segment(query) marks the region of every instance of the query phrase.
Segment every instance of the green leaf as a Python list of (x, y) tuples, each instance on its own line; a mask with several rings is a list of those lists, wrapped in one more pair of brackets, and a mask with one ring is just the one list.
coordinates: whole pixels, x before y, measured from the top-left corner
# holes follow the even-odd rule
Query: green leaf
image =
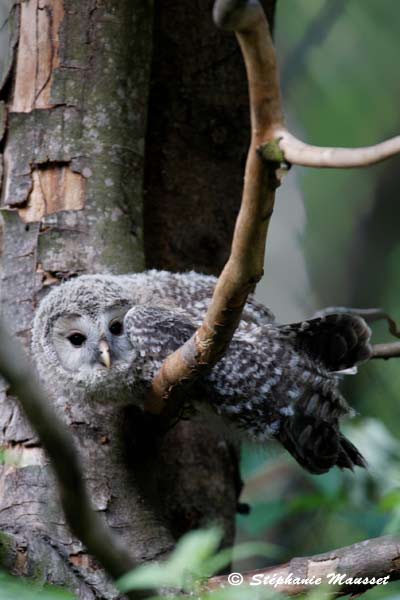
[(0, 572), (0, 600), (77, 600), (71, 593), (56, 587), (47, 585), (43, 586), (36, 585), (31, 581), (24, 579), (11, 576), (3, 572)]
[(400, 509), (400, 489), (395, 489), (388, 493), (382, 497), (379, 504), (380, 508), (384, 511), (390, 511), (394, 509)]
[[(140, 567), (122, 577), (117, 584), (120, 591), (124, 592), (137, 589), (154, 589), (160, 587), (169, 587), (188, 591), (199, 590), (199, 582), (203, 579), (209, 577), (230, 563), (232, 559), (233, 552), (231, 548), (217, 552), (222, 538), (222, 531), (218, 528), (194, 531), (187, 534), (179, 541), (169, 560), (162, 563), (147, 564)], [(242, 544), (234, 548), (235, 560), (241, 560), (256, 555), (269, 556), (278, 556), (278, 550), (275, 546), (265, 543), (255, 542)]]
[(193, 576), (203, 572), (202, 564), (215, 553), (222, 538), (222, 531), (218, 528), (212, 528), (207, 530), (201, 530), (190, 532), (179, 541), (169, 560), (163, 563), (155, 563), (144, 565), (125, 575), (118, 582), (118, 588), (123, 592), (136, 589), (152, 589), (162, 586), (184, 589), (190, 588), (193, 582)]
[(283, 596), (267, 586), (257, 586), (241, 585), (236, 587), (230, 586), (223, 588), (217, 589), (210, 593), (197, 596), (196, 600), (279, 600), (277, 599), (283, 600)]
[(264, 542), (249, 542), (240, 544), (233, 549), (229, 548), (221, 550), (219, 553), (205, 561), (203, 567), (203, 576), (208, 577), (216, 573), (228, 565), (232, 560), (234, 554), (234, 562), (256, 556), (265, 556), (269, 558), (273, 557), (275, 558), (279, 556), (280, 550), (277, 546)]

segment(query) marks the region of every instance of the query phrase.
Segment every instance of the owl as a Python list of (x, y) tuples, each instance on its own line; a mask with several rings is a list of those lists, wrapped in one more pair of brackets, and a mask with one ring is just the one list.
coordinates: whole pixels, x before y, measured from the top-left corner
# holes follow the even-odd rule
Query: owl
[[(224, 357), (195, 383), (199, 391), (196, 410), (213, 415), (225, 427), (262, 443), (273, 438), (281, 443), (305, 469), (313, 473), (324, 473), (334, 466), (353, 469), (354, 465), (365, 467), (365, 461), (354, 445), (340, 432), (339, 423), (342, 416), (353, 413), (339, 390), (341, 373), (370, 358), (370, 329), (360, 317), (348, 314), (333, 314), (289, 325), (276, 324), (273, 313), (250, 297), (244, 309), (241, 321)], [(56, 287), (41, 302), (35, 316), (32, 334), (32, 354), (39, 377), (52, 399), (66, 392), (89, 403), (135, 404), (143, 408), (146, 393), (155, 374), (166, 357), (191, 337), (204, 316), (216, 282), (216, 278), (192, 272), (182, 273), (151, 270), (143, 273), (128, 275), (89, 275), (78, 277)]]

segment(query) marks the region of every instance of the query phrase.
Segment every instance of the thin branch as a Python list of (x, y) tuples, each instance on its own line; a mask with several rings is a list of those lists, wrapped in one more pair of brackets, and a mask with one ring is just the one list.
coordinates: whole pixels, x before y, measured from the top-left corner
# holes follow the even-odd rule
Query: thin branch
[(352, 314), (360, 316), (368, 323), (371, 323), (383, 320), (387, 321), (387, 323), (390, 334), (397, 338), (400, 338), (400, 329), (395, 321), (391, 316), (391, 315), (381, 308), (363, 308), (345, 307), (342, 306), (338, 307), (328, 307), (316, 312), (314, 316), (317, 317), (325, 316), (331, 314)]
[(209, 369), (222, 357), (230, 342), (241, 317), (242, 310), (248, 296), (262, 276), (267, 231), (274, 204), (275, 190), (279, 183), (276, 173), (276, 164), (267, 166), (257, 151), (262, 142), (273, 139), (275, 130), (282, 125), (283, 120), (275, 54), (268, 24), (261, 6), (256, 2), (217, 0), (214, 9), (214, 19), (219, 26), (229, 29), (234, 29), (244, 57), (249, 85), (252, 137), (247, 159), (241, 208), (237, 220), (229, 259), (224, 268), (217, 283), (212, 300), (202, 324), (193, 336), (179, 349), (167, 358), (154, 379), (147, 400), (146, 408), (151, 412), (160, 413), (171, 408), (171, 402), (166, 403), (173, 391), (179, 391), (180, 385), (192, 383), (204, 370)]
[[(331, 314), (344, 313), (357, 315), (362, 317), (367, 323), (371, 323), (382, 320), (387, 321), (388, 327), (390, 334), (397, 338), (400, 338), (400, 330), (396, 322), (389, 313), (379, 308), (356, 308), (344, 307), (328, 307), (315, 313), (314, 317), (321, 317)], [(380, 358), (381, 359), (386, 359), (400, 357), (400, 342), (392, 342), (390, 343), (385, 343), (372, 345), (372, 359)]]
[[(400, 538), (387, 536), (364, 541), (326, 553), (308, 557), (294, 558), (288, 563), (254, 571), (243, 573), (243, 582), (254, 586), (256, 581), (263, 582), (277, 592), (292, 596), (315, 590), (317, 586), (327, 584), (332, 591), (339, 596), (362, 593), (376, 585), (385, 585), (391, 581), (400, 580)], [(204, 586), (207, 591), (230, 586), (227, 575), (210, 578)], [(343, 576), (342, 580), (337, 580), (337, 586), (333, 588), (333, 582), (329, 583), (331, 574)], [(297, 584), (293, 582), (295, 577), (303, 581)], [(320, 578), (321, 582), (317, 585), (315, 581)], [(369, 583), (362, 581), (368, 577)], [(350, 579), (360, 580), (351, 583)], [(377, 579), (383, 579), (378, 584)]]
[[(78, 455), (72, 437), (50, 404), (43, 389), (38, 382), (20, 345), (6, 330), (0, 321), (0, 373), (10, 384), (12, 393), (17, 396), (30, 423), (46, 450), (58, 481), (61, 500), (68, 524), (73, 532), (83, 543), (91, 554), (100, 562), (111, 577), (117, 579), (138, 565), (121, 542), (111, 531), (101, 516), (92, 508), (83, 476)], [(147, 595), (135, 593), (128, 596), (136, 600)]]
[(373, 146), (354, 148), (342, 148), (314, 146), (303, 142), (291, 134), (285, 128), (276, 130), (276, 136), (277, 144), (282, 153), (282, 162), (310, 167), (329, 168), (346, 168), (363, 167), (377, 163), (397, 154), (400, 153), (400, 135)]
[(372, 357), (370, 358), (377, 359), (388, 359), (398, 357), (400, 357), (400, 342), (393, 342), (391, 343), (386, 343), (376, 344), (372, 346)]

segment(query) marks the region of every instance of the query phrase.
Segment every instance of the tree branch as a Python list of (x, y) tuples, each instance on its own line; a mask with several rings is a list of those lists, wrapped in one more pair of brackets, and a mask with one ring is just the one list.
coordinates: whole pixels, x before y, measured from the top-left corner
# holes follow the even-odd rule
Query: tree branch
[(274, 204), (275, 190), (279, 183), (276, 173), (277, 164), (266, 165), (257, 151), (262, 142), (273, 139), (276, 128), (282, 125), (283, 120), (275, 54), (267, 21), (259, 2), (253, 2), (217, 0), (214, 9), (214, 19), (219, 26), (229, 29), (234, 28), (244, 57), (249, 85), (252, 137), (247, 159), (241, 207), (236, 223), (230, 255), (217, 283), (210, 306), (203, 322), (194, 335), (180, 348), (166, 359), (153, 381), (147, 400), (146, 409), (158, 414), (170, 409), (171, 403), (166, 404), (173, 391), (179, 391), (180, 385), (192, 383), (204, 370), (209, 369), (224, 355), (241, 317), (242, 310), (248, 296), (262, 276), (263, 272), (265, 247), (268, 227)]
[[(314, 317), (320, 317), (332, 314), (342, 313), (353, 314), (360, 316), (368, 323), (372, 323), (377, 321), (386, 320), (390, 334), (397, 338), (400, 338), (400, 330), (396, 322), (389, 313), (380, 308), (364, 308), (344, 307), (328, 307), (315, 313)], [(385, 343), (372, 345), (372, 359), (376, 358), (387, 359), (396, 357), (400, 357), (400, 342), (392, 342), (390, 343)]]
[(391, 358), (400, 357), (400, 342), (393, 342), (391, 343), (386, 343), (376, 344), (372, 346), (372, 357), (370, 358), (376, 359), (378, 358), (383, 359), (387, 359)]
[[(91, 554), (100, 562), (111, 577), (117, 579), (137, 565), (120, 541), (111, 531), (101, 516), (92, 508), (82, 473), (79, 459), (71, 436), (51, 406), (44, 391), (38, 382), (20, 345), (5, 329), (0, 321), (0, 373), (9, 383), (13, 393), (17, 396), (30, 423), (46, 450), (58, 481), (61, 500), (68, 524), (73, 532), (83, 543)], [(134, 592), (129, 597), (136, 600), (147, 596), (143, 593)]]
[(262, 276), (268, 227), (274, 204), (275, 190), (279, 183), (278, 168), (283, 162), (308, 166), (325, 167), (352, 167), (372, 164), (400, 152), (400, 136), (371, 147), (354, 149), (336, 148), (321, 148), (303, 143), (288, 132), (284, 127), (275, 53), (268, 24), (263, 10), (258, 0), (216, 0), (213, 13), (214, 20), (218, 26), (235, 32), (246, 66), (249, 90), (252, 136), (246, 164), (245, 179), (241, 207), (236, 224), (230, 256), (219, 278), (204, 321), (192, 337), (180, 348), (167, 358), (154, 378), (146, 400), (145, 409), (156, 414), (176, 411), (174, 404), (179, 402), (180, 393), (200, 375), (211, 368), (224, 355), (241, 317), (242, 310), (248, 296)]
[[(309, 557), (293, 558), (288, 563), (254, 571), (243, 573), (244, 583), (250, 584), (255, 581), (265, 582), (277, 592), (292, 596), (315, 590), (317, 584), (305, 581), (297, 584), (293, 582), (293, 578), (306, 579), (321, 579), (320, 585), (327, 584), (338, 596), (362, 593), (377, 584), (376, 579), (387, 578), (387, 582), (400, 579), (400, 538), (387, 536), (364, 541), (329, 552)], [(210, 578), (205, 585), (205, 589), (209, 591), (230, 585), (226, 575)], [(337, 579), (337, 586), (333, 588), (329, 578), (329, 574), (345, 575), (341, 581)], [(350, 579), (360, 578), (361, 582), (350, 582)], [(364, 578), (368, 578), (369, 583), (362, 582)], [(278, 585), (273, 584), (278, 580)], [(276, 577), (271, 581), (272, 576)]]
[[(281, 161), (302, 166), (325, 168), (346, 168), (363, 167), (377, 163), (397, 154), (400, 152), (400, 135), (376, 145), (366, 147), (354, 148), (342, 148), (314, 146), (303, 142), (284, 129), (276, 129), (276, 143), (281, 152)], [(264, 156), (268, 157), (268, 145), (263, 144), (261, 150)]]
[(316, 312), (314, 316), (317, 317), (325, 316), (331, 314), (353, 314), (362, 317), (367, 323), (371, 323), (383, 320), (387, 322), (389, 333), (395, 337), (400, 339), (400, 330), (395, 320), (384, 309), (378, 308), (359, 308), (338, 306), (340, 307), (327, 307)]

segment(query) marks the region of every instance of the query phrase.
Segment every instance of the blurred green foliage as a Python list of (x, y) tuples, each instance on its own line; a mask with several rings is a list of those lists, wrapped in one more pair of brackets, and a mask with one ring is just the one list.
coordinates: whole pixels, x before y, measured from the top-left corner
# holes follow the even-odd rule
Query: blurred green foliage
[[(243, 499), (252, 505), (251, 515), (238, 517), (239, 539), (264, 539), (283, 544), (286, 560), (294, 555), (317, 553), (374, 536), (400, 532), (400, 360), (373, 361), (361, 367), (357, 376), (344, 381), (344, 394), (361, 416), (347, 423), (347, 433), (369, 460), (368, 472), (357, 469), (354, 474), (334, 471), (322, 476), (309, 476), (285, 454), (245, 447), (242, 463), (246, 486)], [(352, 147), (373, 144), (398, 134), (400, 129), (400, 83), (398, 63), (400, 32), (400, 3), (395, 0), (279, 0), (275, 33), (288, 126), (295, 135), (313, 144)], [(299, 308), (308, 307), (310, 294), (317, 299), (317, 308), (328, 306), (383, 306), (400, 323), (400, 205), (398, 196), (399, 156), (381, 164), (363, 169), (341, 170), (293, 169), (304, 202), (306, 221), (301, 243), (310, 279), (310, 287), (298, 291)], [(400, 598), (400, 585), (393, 584), (389, 587), (368, 591), (366, 598)], [(374, 326), (374, 342), (391, 340), (384, 324)], [(284, 183), (279, 192), (278, 202), (290, 202)], [(282, 255), (282, 271), (286, 272), (287, 257)], [(248, 569), (261, 564), (254, 561), (245, 563)]]
[[(121, 592), (126, 592), (132, 590), (155, 589), (165, 588), (177, 590), (177, 598), (181, 598), (179, 590), (183, 590), (188, 594), (200, 599), (225, 600), (240, 600), (244, 597), (249, 600), (257, 600), (277, 598), (277, 594), (263, 586), (263, 590), (252, 588), (245, 588), (241, 585), (238, 590), (234, 587), (208, 592), (202, 591), (202, 583), (214, 574), (229, 565), (232, 559), (232, 549), (219, 550), (222, 537), (222, 532), (217, 528), (211, 528), (207, 530), (199, 530), (190, 532), (180, 539), (174, 551), (166, 562), (147, 564), (139, 567), (121, 578), (118, 583), (118, 587)], [(244, 558), (255, 554), (264, 555), (276, 554), (275, 550), (268, 544), (253, 543), (237, 546), (234, 551), (239, 557)]]
[(19, 578), (16, 578), (4, 573), (0, 572), (0, 600), (76, 600), (75, 597), (71, 594), (54, 586), (37, 586), (30, 581), (25, 581)]
[[(232, 558), (232, 550), (218, 550), (222, 539), (222, 532), (217, 528), (193, 531), (182, 537), (168, 560), (162, 563), (154, 563), (141, 566), (121, 578), (118, 583), (118, 587), (121, 592), (136, 590), (163, 590), (163, 596), (154, 596), (151, 600), (160, 600), (168, 590), (168, 599), (177, 600), (182, 597), (178, 590), (183, 590), (186, 594), (199, 600), (281, 600), (285, 597), (275, 591), (274, 586), (260, 585), (232, 584), (210, 591), (205, 591), (204, 584), (209, 577), (228, 566)], [(269, 546), (252, 543), (235, 547), (235, 553), (239, 559), (252, 555), (268, 555), (275, 554), (275, 550)], [(322, 587), (304, 596), (305, 600), (329, 600), (327, 589)], [(173, 595), (176, 588), (177, 596)]]

